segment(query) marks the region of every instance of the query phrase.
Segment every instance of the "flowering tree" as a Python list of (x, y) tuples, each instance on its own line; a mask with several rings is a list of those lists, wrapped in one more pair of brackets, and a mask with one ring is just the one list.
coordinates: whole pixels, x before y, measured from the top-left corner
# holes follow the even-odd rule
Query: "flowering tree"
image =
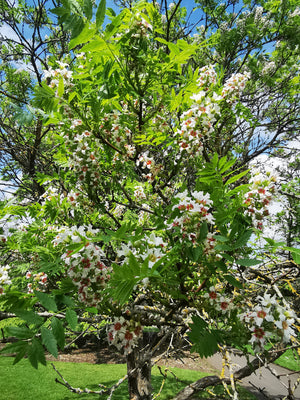
[[(189, 341), (192, 350), (206, 357), (231, 345), (247, 353), (250, 343), (259, 357), (267, 361), (279, 355), (289, 342), (297, 346), (296, 328), (297, 316), (282, 293), (279, 276), (272, 274), (272, 264), (251, 242), (253, 235), (261, 233), (276, 187), (276, 177), (247, 169), (245, 162), (264, 150), (262, 143), (252, 152), (254, 140), (284, 140), (281, 134), (294, 128), (296, 104), (285, 120), (284, 129), (270, 115), (284, 101), (277, 99), (269, 105), (271, 91), (260, 121), (251, 106), (256, 83), (248, 63), (241, 61), (234, 74), (231, 65), (207, 63), (209, 46), (215, 47), (214, 36), (211, 44), (203, 38), (173, 40), (173, 32), (185, 14), (176, 3), (169, 7), (161, 19), (161, 6), (143, 1), (124, 9), (117, 16), (108, 8), (109, 24), (101, 28), (105, 15), (105, 1), (101, 0), (93, 21), (92, 4), (67, 3), (65, 7), (54, 9), (59, 23), (71, 27), (70, 54), (60, 59), (50, 59), (34, 92), (33, 106), (45, 131), (45, 147), (55, 145), (52, 154), (55, 169), (47, 173), (35, 172), (41, 195), (38, 200), (20, 205), (13, 201), (4, 202), (1, 210), (3, 226), (1, 252), (4, 261), (0, 271), (0, 291), (3, 310), (13, 313), (17, 318), (8, 331), (20, 340), (5, 347), (4, 352), (17, 352), (16, 361), (27, 355), (32, 365), (45, 364), (44, 347), (55, 356), (65, 345), (65, 328), (75, 329), (78, 321), (89, 313), (106, 328), (108, 343), (127, 356), (129, 399), (152, 399), (151, 372), (154, 356), (164, 351), (170, 355), (173, 344)], [(177, 395), (176, 399), (187, 399), (207, 386), (222, 383), (222, 378), (212, 377), (192, 384)], [(295, 248), (280, 245), (291, 253), (293, 268), (289, 271), (291, 288), (297, 277), (299, 251)], [(238, 372), (232, 380), (232, 392), (237, 395), (233, 380), (251, 373), (259, 364), (256, 360), (252, 365)], [(296, 95), (289, 86), (286, 90), (286, 103)], [(244, 151), (239, 151), (238, 142), (248, 134)], [(279, 245), (266, 240), (273, 253)], [(264, 82), (270, 88), (280, 78), (276, 76), (272, 82)], [(272, 354), (265, 350), (266, 343), (272, 344)], [(265, 139), (257, 129), (265, 125)], [(154, 339), (149, 331), (159, 331)], [(73, 391), (81, 391), (66, 384)]]

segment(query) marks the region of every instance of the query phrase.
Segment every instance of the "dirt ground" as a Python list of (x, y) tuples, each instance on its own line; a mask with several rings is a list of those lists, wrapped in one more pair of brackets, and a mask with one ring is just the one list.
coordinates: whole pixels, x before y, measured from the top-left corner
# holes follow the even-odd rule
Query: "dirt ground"
[[(86, 346), (88, 347), (77, 349), (73, 349), (67, 352), (59, 353), (58, 358), (54, 358), (53, 356), (49, 355), (46, 356), (47, 360), (54, 361), (99, 364), (109, 364), (124, 363), (126, 362), (125, 357), (116, 352), (108, 346)], [(211, 366), (206, 360), (192, 354), (188, 351), (181, 352), (180, 357), (175, 358), (175, 356), (161, 359), (155, 364), (162, 366), (174, 367), (194, 370), (203, 371), (209, 373), (216, 373), (216, 369)], [(156, 359), (152, 360), (156, 362)]]

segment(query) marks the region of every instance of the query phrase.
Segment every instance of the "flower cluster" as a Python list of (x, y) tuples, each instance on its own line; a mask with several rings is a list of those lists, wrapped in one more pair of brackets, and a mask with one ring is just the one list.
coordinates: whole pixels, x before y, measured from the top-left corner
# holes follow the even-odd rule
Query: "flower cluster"
[(90, 306), (95, 307), (102, 301), (102, 292), (110, 278), (110, 273), (111, 269), (105, 265), (103, 261), (105, 258), (103, 251), (97, 246), (92, 243), (87, 243), (83, 248), (76, 252), (69, 251), (62, 256), (62, 258), (69, 269), (67, 273), (77, 287), (79, 300), (83, 303)]
[(139, 322), (136, 322), (132, 320), (126, 320), (122, 317), (116, 317), (112, 323), (109, 327), (107, 332), (108, 340), (110, 345), (114, 345), (119, 351), (123, 350), (125, 355), (129, 354), (132, 350), (138, 344), (138, 340), (142, 337), (142, 328)]
[(122, 216), (126, 208), (124, 205), (118, 204), (117, 204), (114, 209), (113, 211), (113, 215), (118, 218)]
[(149, 182), (153, 182), (155, 178), (161, 171), (163, 167), (161, 164), (156, 164), (153, 158), (152, 158), (148, 156), (148, 152), (147, 152), (140, 154), (135, 164), (141, 168), (143, 172), (142, 173), (143, 177)]
[[(201, 155), (203, 150), (203, 139), (208, 136), (213, 132), (213, 124), (217, 121), (216, 117), (220, 115), (219, 101), (223, 99), (214, 92), (212, 95), (208, 96), (205, 88), (192, 96), (193, 103), (190, 109), (182, 113), (180, 128), (175, 133), (179, 147), (181, 152), (185, 151), (189, 154), (197, 156)], [(206, 82), (203, 78), (200, 82), (201, 86), (205, 83), (211, 83), (211, 75), (205, 76)]]
[[(171, 227), (179, 227), (182, 234), (182, 238), (188, 237), (192, 242), (196, 242), (199, 235), (201, 226), (204, 221), (210, 224), (214, 224), (214, 218), (212, 214), (209, 210), (212, 204), (212, 201), (208, 193), (204, 194), (202, 191), (196, 192), (192, 192), (190, 197), (186, 189), (184, 192), (178, 194), (175, 198), (176, 205), (173, 206), (173, 210), (179, 210), (179, 216), (177, 216), (172, 220)], [(214, 243), (213, 236), (209, 235), (206, 246), (209, 253), (211, 253)]]
[(74, 120), (71, 125), (72, 129), (67, 135), (63, 134), (70, 151), (69, 157), (70, 159), (70, 167), (74, 169), (74, 171), (78, 177), (79, 181), (83, 182), (83, 181), (87, 180), (92, 183), (95, 184), (99, 183), (100, 176), (98, 171), (99, 159), (98, 159), (101, 155), (102, 146), (99, 140), (92, 135), (88, 130), (81, 130), (79, 120)]
[(260, 173), (257, 173), (250, 179), (251, 189), (245, 196), (246, 198), (244, 202), (247, 208), (245, 214), (251, 216), (253, 224), (256, 228), (261, 230), (263, 226), (262, 222), (263, 218), (269, 215), (269, 205), (275, 192), (275, 184), (276, 178), (270, 174), (266, 175), (266, 176)]
[(122, 103), (122, 112), (114, 110), (110, 113), (105, 114), (101, 128), (103, 132), (110, 142), (114, 143), (121, 151), (125, 145), (131, 142), (132, 133), (131, 129), (127, 125), (126, 121), (129, 117), (128, 107), (126, 103)]
[(200, 69), (199, 72), (199, 77), (197, 81), (197, 83), (200, 88), (202, 87), (207, 88), (212, 85), (215, 85), (217, 80), (217, 75), (213, 66), (211, 65), (207, 66), (205, 66)]
[(245, 87), (246, 82), (248, 81), (250, 77), (250, 73), (247, 72), (243, 74), (239, 73), (232, 75), (225, 83), (222, 92), (222, 97), (229, 103), (231, 103), (239, 98), (241, 94)]
[(146, 199), (146, 194), (144, 192), (144, 188), (141, 186), (136, 186), (134, 192), (134, 196), (137, 201), (143, 200)]
[(34, 281), (28, 283), (27, 286), (28, 293), (33, 293), (33, 289), (40, 290), (47, 284), (47, 280), (48, 276), (43, 272), (38, 273), (33, 275), (31, 271), (27, 271), (26, 275), (26, 279), (31, 279)]
[(153, 232), (149, 235), (146, 235), (140, 242), (139, 247), (133, 246), (130, 241), (126, 244), (122, 244), (120, 248), (116, 250), (117, 254), (119, 258), (124, 257), (122, 264), (129, 262), (129, 257), (132, 253), (141, 263), (148, 258), (148, 267), (152, 268), (155, 263), (166, 254), (167, 244), (160, 236), (156, 236)]
[(258, 296), (256, 300), (256, 306), (239, 315), (240, 320), (246, 325), (251, 332), (251, 337), (250, 342), (256, 351), (262, 350), (265, 344), (266, 338), (277, 336), (281, 339), (284, 344), (290, 341), (292, 336), (296, 336), (294, 330), (292, 327), (295, 321), (296, 315), (289, 307), (287, 304), (281, 305), (274, 295), (272, 298), (270, 294), (266, 293), (262, 296)]
[(49, 69), (44, 71), (44, 79), (49, 80), (50, 81), (49, 86), (54, 89), (57, 89), (60, 83), (60, 80), (62, 80), (64, 88), (68, 88), (72, 87), (72, 76), (73, 72), (68, 69), (69, 64), (58, 61), (58, 68), (54, 69), (50, 67)]
[(3, 295), (4, 293), (4, 285), (9, 285), (11, 284), (11, 280), (10, 280), (8, 272), (9, 272), (10, 268), (8, 265), (2, 266), (0, 264), (0, 295)]
[(209, 292), (204, 295), (205, 298), (207, 298), (210, 304), (214, 309), (223, 313), (223, 314), (228, 313), (234, 308), (234, 306), (231, 299), (228, 298), (221, 294), (215, 287), (211, 286), (209, 289)]
[[(83, 226), (83, 225), (79, 227), (75, 226), (71, 227), (62, 226), (59, 230), (57, 234), (52, 241), (53, 245), (57, 246), (61, 243), (70, 242), (75, 243), (79, 243), (83, 240), (81, 239), (84, 238), (88, 240), (88, 237), (98, 233), (98, 230), (92, 228), (92, 226)], [(49, 227), (48, 229), (52, 231), (57, 228)]]

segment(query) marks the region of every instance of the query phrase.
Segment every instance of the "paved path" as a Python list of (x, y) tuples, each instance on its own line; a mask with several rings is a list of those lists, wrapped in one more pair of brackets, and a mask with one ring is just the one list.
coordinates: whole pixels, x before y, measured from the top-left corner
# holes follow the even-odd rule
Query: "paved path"
[[(289, 394), (286, 386), (288, 386), (288, 381), (290, 378), (292, 387), (295, 381), (299, 378), (299, 374), (293, 374), (288, 377), (286, 376), (293, 371), (291, 371), (274, 364), (270, 364), (270, 366), (280, 376), (280, 382), (267, 368), (262, 367), (250, 376), (244, 378), (241, 382), (242, 386), (246, 388), (260, 400), (280, 400)], [(246, 358), (243, 356), (234, 355), (231, 353), (231, 358), (235, 366), (234, 371), (246, 365)], [(222, 370), (222, 358), (220, 354), (216, 354), (208, 359), (208, 361), (215, 369)], [(300, 400), (300, 384), (294, 392), (295, 400)], [(300, 371), (300, 364), (299, 369)]]

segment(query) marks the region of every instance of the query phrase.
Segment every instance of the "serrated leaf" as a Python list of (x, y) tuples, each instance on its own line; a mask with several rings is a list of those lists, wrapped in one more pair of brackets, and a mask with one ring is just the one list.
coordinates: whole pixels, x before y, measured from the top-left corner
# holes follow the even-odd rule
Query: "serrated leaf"
[(119, 301), (121, 305), (125, 304), (129, 299), (134, 287), (138, 282), (138, 280), (131, 280), (129, 281), (123, 281), (118, 284), (114, 291), (114, 295), (115, 299)]
[(53, 317), (51, 322), (51, 326), (53, 334), (57, 342), (57, 343), (61, 350), (64, 350), (65, 344), (65, 336), (63, 323), (57, 318), (55, 317)]
[(17, 364), (20, 360), (24, 358), (25, 354), (26, 355), (30, 348), (29, 344), (25, 342), (23, 347), (21, 348), (20, 348), (15, 357), (13, 363), (13, 365)]
[(33, 311), (29, 310), (18, 310), (14, 312), (16, 313), (15, 314), (26, 322), (30, 324), (39, 325), (41, 325), (43, 322), (44, 321), (42, 317), (37, 314)]
[(37, 338), (33, 338), (31, 345), (29, 348), (28, 354), (28, 358), (32, 366), (36, 369), (38, 368), (38, 364), (39, 362), (43, 364), (44, 365), (46, 365), (46, 361), (43, 347), (41, 343)]
[(105, 18), (106, 4), (106, 0), (101, 0), (97, 10), (96, 13), (96, 25), (97, 29), (101, 27), (103, 23)]
[(83, 7), (83, 8), (85, 15), (89, 21), (92, 19), (93, 13), (93, 2), (90, 0), (84, 0)]
[(8, 334), (19, 339), (28, 339), (32, 337), (33, 337), (34, 333), (33, 331), (26, 327), (9, 327), (5, 330), (7, 330)]
[[(89, 23), (86, 23), (83, 29), (78, 36), (71, 40), (70, 41), (69, 46), (69, 50), (71, 50), (75, 47), (82, 44), (87, 42), (95, 36), (96, 29), (91, 29), (91, 28)], [(69, 102), (71, 101), (70, 98), (72, 93), (76, 93), (77, 92), (72, 92), (69, 96)], [(72, 98), (71, 99), (76, 95), (74, 94)]]
[(216, 353), (219, 349), (218, 345), (223, 342), (221, 332), (217, 331), (218, 330), (209, 329), (207, 323), (200, 317), (197, 316), (192, 318), (193, 322), (190, 326), (191, 330), (188, 335), (193, 344), (190, 351), (199, 353), (200, 357), (207, 357), (211, 356)]
[(44, 327), (42, 327), (41, 332), (42, 341), (45, 346), (50, 353), (55, 357), (57, 358), (58, 355), (57, 342), (52, 331)]
[(24, 347), (28, 347), (28, 343), (24, 341), (19, 341), (17, 342), (8, 344), (3, 348), (0, 351), (0, 353), (7, 354), (17, 353), (21, 351)]
[(235, 262), (239, 265), (247, 267), (258, 265), (262, 263), (262, 261), (261, 260), (251, 259), (240, 259), (236, 260), (237, 261)]
[(214, 238), (218, 241), (222, 242), (226, 242), (230, 239), (229, 238), (221, 235), (215, 235)]
[(247, 230), (249, 231), (244, 232), (238, 239), (235, 243), (234, 245), (234, 249), (237, 249), (246, 245), (248, 242), (250, 238), (253, 233), (251, 230)]
[(215, 250), (220, 251), (231, 251), (232, 249), (232, 247), (224, 243), (219, 243), (215, 246)]
[(225, 186), (228, 186), (233, 183), (238, 181), (240, 179), (247, 174), (248, 174), (249, 170), (245, 170), (247, 171), (244, 171), (238, 174), (233, 176), (230, 178), (225, 182)]
[(57, 310), (57, 306), (53, 298), (48, 295), (48, 294), (38, 291), (34, 291), (35, 296), (36, 296), (44, 308), (50, 311), (56, 312)]
[(241, 289), (243, 288), (243, 285), (235, 278), (231, 275), (227, 275), (229, 274), (225, 275), (224, 274), (224, 279), (233, 286)]
[(78, 320), (76, 312), (74, 310), (68, 309), (66, 312), (66, 319), (68, 323), (71, 328), (71, 329), (75, 330), (77, 326), (78, 322)]

